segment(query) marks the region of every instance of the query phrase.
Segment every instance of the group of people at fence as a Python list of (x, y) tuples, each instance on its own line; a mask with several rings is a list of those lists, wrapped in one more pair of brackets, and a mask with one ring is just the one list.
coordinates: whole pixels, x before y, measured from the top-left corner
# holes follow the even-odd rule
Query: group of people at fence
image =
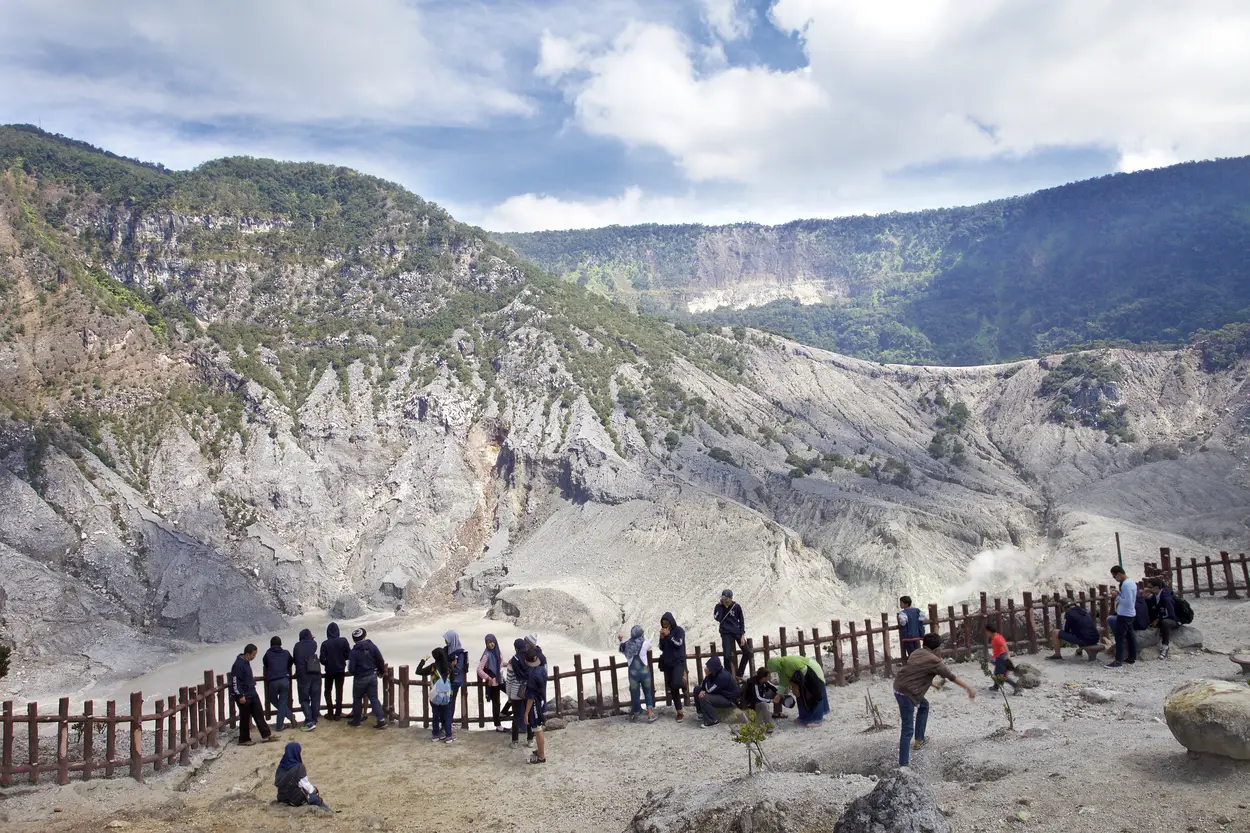
[[(721, 636), (721, 655), (708, 657), (691, 693), (685, 632), (670, 611), (660, 619), (658, 669), (663, 676), (665, 698), (679, 723), (685, 720), (686, 705), (694, 704), (701, 729), (718, 725), (730, 711), (743, 710), (770, 734), (786, 708), (797, 709), (797, 722), (809, 728), (821, 726), (830, 709), (824, 670), (819, 660), (801, 654), (773, 656), (748, 676), (752, 650), (746, 641), (745, 613), (726, 588), (712, 611)], [(290, 681), (293, 675), (306, 733), (317, 729), (324, 690), (326, 720), (342, 720), (344, 679), (352, 677), (350, 727), (363, 726), (366, 707), (372, 707), (375, 729), (387, 727), (387, 717), (378, 694), (378, 681), (388, 666), (363, 627), (353, 629), (351, 644), (332, 622), (319, 646), (309, 629), (302, 630), (292, 652), (274, 635), (261, 663), (268, 697), (276, 716), (276, 729), (269, 729), (251, 665), (259, 650), (249, 643), (235, 661), (229, 686), (240, 711), (240, 745), (250, 745), (253, 722), (266, 743), (289, 722), (296, 724), (290, 705)], [(510, 733), (513, 748), (518, 747), (523, 727), (532, 765), (546, 763), (547, 660), (535, 634), (514, 640), (512, 654), (506, 661), (497, 637), (488, 633), (475, 672), (491, 705), (491, 720), (497, 732)], [(973, 689), (957, 677), (941, 656), (942, 636), (927, 631), (928, 616), (904, 595), (896, 618), (903, 664), (894, 676), (894, 692), (900, 713), (899, 766), (909, 765), (911, 751), (924, 746), (929, 713), (928, 690), (941, 677), (976, 697)], [(1116, 659), (1106, 667), (1119, 668), (1137, 661), (1135, 630), (1157, 626), (1161, 635), (1161, 658), (1166, 658), (1171, 630), (1192, 620), (1192, 609), (1157, 577), (1147, 581), (1144, 595), (1118, 565), (1110, 571), (1118, 583), (1114, 616), (1108, 617), (1108, 633), (1114, 636)], [(416, 676), (430, 678), (431, 742), (454, 743), (456, 703), (469, 675), (470, 656), (455, 631), (447, 631), (440, 645), (416, 666)], [(631, 698), (629, 721), (657, 721), (650, 656), (655, 647), (642, 625), (634, 625), (627, 638), (618, 632), (619, 652), (624, 656)], [(1065, 643), (1096, 655), (1104, 637), (1090, 613), (1080, 603), (1068, 602), (1062, 626), (1051, 632), (1052, 660), (1060, 660)], [(274, 780), (282, 802), (325, 805), (303, 766), (300, 743), (288, 743)], [(993, 665), (994, 692), (1006, 684), (1019, 693), (1007, 641), (993, 621), (983, 623)]]

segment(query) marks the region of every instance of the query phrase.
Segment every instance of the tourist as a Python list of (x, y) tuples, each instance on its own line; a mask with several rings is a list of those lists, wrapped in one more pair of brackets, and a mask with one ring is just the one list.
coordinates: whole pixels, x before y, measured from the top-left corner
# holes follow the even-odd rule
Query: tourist
[[(513, 716), (511, 731), (511, 746), (515, 749), (519, 744), (519, 730), (522, 725), (526, 725), (525, 710), (526, 689), (528, 681), (528, 668), (525, 662), (525, 654), (528, 649), (526, 639), (518, 638), (514, 640), (514, 654), (508, 664), (506, 685)], [(533, 729), (527, 727), (527, 747), (532, 745), (534, 737)]]
[(319, 655), (320, 662), (323, 667), (325, 700), (327, 712), (327, 719), (336, 721), (342, 719), (343, 709), (343, 692), (348, 660), (351, 648), (347, 638), (340, 636), (339, 624), (332, 622), (327, 626), (327, 638), (321, 645)]
[(676, 709), (676, 722), (684, 721), (684, 709), (688, 690), (687, 671), (687, 658), (684, 629), (677, 625), (672, 613), (666, 612), (661, 618), (660, 643), (661, 654), (659, 664), (665, 680), (665, 700)]
[(321, 688), (321, 670), (318, 658), (318, 645), (310, 629), (302, 629), (299, 635), (299, 640), (294, 648), (293, 655), (296, 677), (298, 699), (304, 716), (305, 724), (302, 731), (309, 732), (315, 730), (320, 712)]
[(733, 600), (733, 592), (729, 589), (724, 589), (720, 600), (714, 609), (714, 618), (719, 625), (722, 648), (722, 664), (727, 669), (733, 669), (733, 646), (737, 646), (740, 652), (740, 657), (736, 675), (737, 680), (742, 680), (750, 655), (745, 649), (745, 622), (743, 610), (739, 604)]
[(928, 621), (926, 614), (918, 608), (914, 607), (910, 596), (903, 596), (899, 599), (901, 608), (897, 615), (902, 653), (902, 657), (904, 662), (921, 644), (925, 631), (925, 625)]
[(641, 701), (646, 699), (648, 722), (653, 724), (657, 719), (654, 710), (654, 693), (652, 687), (652, 676), (648, 656), (652, 648), (650, 641), (644, 637), (644, 629), (639, 625), (633, 625), (629, 640), (622, 640), (622, 635), (618, 632), (619, 651), (625, 656), (631, 696), (631, 712), (629, 716), (630, 722), (637, 722), (641, 713)]
[(282, 642), (279, 636), (272, 636), (270, 647), (263, 658), (262, 665), (269, 703), (274, 707), (276, 718), (275, 732), (284, 731), (284, 721), (289, 720), (293, 727), (296, 723), (290, 703), (290, 675), (294, 665), (292, 655), (282, 647)]
[(359, 727), (363, 721), (362, 707), (366, 700), (371, 705), (375, 721), (374, 729), (383, 729), (386, 725), (385, 713), (378, 696), (378, 678), (384, 676), (386, 667), (383, 657), (379, 649), (368, 639), (366, 630), (362, 627), (355, 629), (352, 633), (353, 646), (349, 654), (347, 672), (353, 676), (352, 684), (353, 707), (349, 726)]
[(1062, 660), (1061, 645), (1065, 643), (1081, 648), (1088, 648), (1099, 644), (1100, 640), (1097, 626), (1089, 612), (1077, 602), (1071, 600), (1066, 603), (1063, 628), (1052, 631), (1050, 637), (1054, 654), (1047, 656), (1048, 660)]
[(1161, 647), (1159, 660), (1163, 660), (1167, 658), (1170, 647), (1170, 637), (1172, 629), (1179, 627), (1180, 623), (1176, 609), (1176, 597), (1162, 578), (1155, 577), (1149, 580), (1148, 591), (1153, 602), (1153, 609), (1150, 614), (1152, 625), (1157, 626), (1160, 632)]
[(696, 705), (700, 718), (700, 727), (705, 728), (717, 725), (720, 721), (716, 709), (735, 709), (740, 696), (740, 687), (730, 672), (725, 669), (720, 658), (713, 656), (707, 660), (705, 667), (705, 675), (696, 692)]
[(765, 727), (766, 733), (771, 734), (774, 730), (773, 716), (775, 712), (774, 708), (779, 698), (778, 688), (770, 682), (770, 672), (768, 668), (762, 667), (743, 685), (742, 702), (744, 709), (754, 712), (759, 725)]
[(316, 805), (328, 812), (332, 812), (321, 797), (318, 790), (308, 778), (306, 769), (302, 761), (301, 745), (295, 741), (286, 744), (284, 753), (275, 773), (274, 783), (277, 789), (277, 801), (290, 806)]
[[(457, 632), (450, 630), (444, 633), (445, 648), (450, 674), (450, 680), (452, 688), (452, 698), (450, 714), (450, 721), (454, 722), (456, 704), (459, 699), (460, 691), (467, 683), (467, 669), (469, 661), (469, 654), (461, 645)], [(453, 739), (449, 734), (448, 743)]]
[(244, 746), (251, 746), (256, 743), (250, 737), (251, 726), (253, 722), (260, 733), (264, 742), (271, 742), (275, 740), (265, 718), (264, 711), (256, 686), (251, 663), (257, 657), (258, 649), (255, 644), (247, 644), (241, 654), (237, 656), (232, 668), (230, 686), (231, 694), (239, 708), (239, 745)]
[(787, 686), (795, 696), (798, 709), (799, 721), (809, 728), (821, 726), (830, 709), (824, 672), (819, 662), (812, 658), (799, 655), (771, 657), (766, 664), (767, 670), (777, 674), (780, 684)]
[(984, 631), (990, 639), (990, 651), (992, 659), (994, 684), (988, 689), (993, 692), (999, 691), (1002, 682), (1012, 685), (1013, 694), (1019, 694), (1020, 686), (1015, 680), (1010, 679), (1008, 674), (1014, 672), (1014, 667), (1010, 660), (1008, 647), (1005, 637), (999, 633), (997, 626), (993, 623), (987, 622), (984, 626)]
[(1137, 584), (1130, 580), (1122, 567), (1117, 565), (1110, 570), (1112, 576), (1120, 586), (1115, 598), (1116, 608), (1116, 617), (1114, 623), (1110, 622), (1115, 640), (1115, 661), (1103, 665), (1109, 668), (1118, 668), (1125, 664), (1134, 664), (1137, 658), (1137, 645), (1135, 633), (1135, 621), (1137, 614)]
[(446, 650), (443, 646), (432, 649), (430, 665), (426, 665), (427, 659), (422, 659), (414, 672), (420, 676), (433, 676), (430, 700), (433, 718), (431, 741), (448, 743), (454, 743), (454, 724), (453, 720), (455, 695), (455, 689), (452, 682), (452, 673)]
[(524, 721), (528, 731), (533, 733), (537, 748), (529, 759), (529, 764), (541, 764), (546, 762), (544, 728), (548, 675), (546, 667), (536, 648), (526, 649), (525, 662), (527, 670), (526, 699), (524, 711)]
[(496, 732), (505, 732), (509, 731), (502, 723), (501, 719), (509, 714), (512, 708), (511, 701), (504, 695), (504, 703), (501, 711), (501, 694), (503, 687), (503, 672), (504, 666), (497, 638), (492, 633), (485, 636), (485, 649), (480, 658), (477, 670), (478, 680), (484, 685), (486, 697), (490, 700), (492, 708), (492, 717)]
[(547, 659), (543, 651), (538, 642), (538, 635), (535, 633), (526, 635), (525, 640), (527, 648), (533, 648), (537, 654), (543, 666), (547, 666)]
[(926, 743), (926, 731), (929, 706), (926, 696), (936, 674), (965, 689), (970, 699), (975, 699), (975, 692), (970, 686), (959, 679), (943, 661), (937, 652), (942, 643), (942, 637), (934, 632), (923, 636), (922, 645), (897, 672), (894, 681), (894, 693), (900, 710), (901, 724), (899, 752), (899, 767), (908, 767), (912, 748), (919, 749)]

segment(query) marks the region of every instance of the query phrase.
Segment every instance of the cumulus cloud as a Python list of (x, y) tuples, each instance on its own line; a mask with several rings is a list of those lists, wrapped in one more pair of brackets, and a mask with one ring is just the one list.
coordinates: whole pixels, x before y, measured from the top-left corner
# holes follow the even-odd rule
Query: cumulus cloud
[(702, 0), (703, 8), (703, 17), (708, 27), (719, 37), (724, 40), (731, 41), (744, 37), (749, 33), (750, 23), (747, 13), (740, 7), (739, 0)]

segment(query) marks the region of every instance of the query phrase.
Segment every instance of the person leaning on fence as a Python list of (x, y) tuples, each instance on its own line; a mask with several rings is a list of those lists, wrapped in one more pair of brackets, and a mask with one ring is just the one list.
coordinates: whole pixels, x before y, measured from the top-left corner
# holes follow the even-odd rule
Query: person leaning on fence
[(362, 710), (363, 704), (367, 700), (371, 706), (376, 720), (374, 728), (383, 729), (386, 725), (385, 713), (378, 696), (378, 678), (384, 675), (386, 667), (381, 651), (367, 637), (365, 628), (357, 628), (352, 632), (353, 646), (349, 655), (347, 673), (351, 674), (353, 682), (352, 688), (353, 704), (351, 719), (347, 725), (354, 727), (362, 725), (364, 715)]
[(659, 665), (665, 679), (665, 696), (668, 703), (676, 708), (676, 722), (684, 721), (684, 710), (688, 693), (686, 639), (685, 631), (676, 623), (672, 613), (667, 612), (662, 615), (660, 626), (660, 647), (661, 653)]
[(430, 676), (432, 680), (430, 703), (433, 717), (431, 738), (433, 742), (444, 742), (449, 744), (454, 742), (454, 726), (453, 719), (455, 695), (453, 686), (451, 682), (452, 674), (445, 646), (432, 649), (429, 666), (423, 658), (415, 670), (415, 674), (421, 676)]
[(749, 654), (745, 649), (745, 621), (743, 609), (733, 598), (733, 591), (725, 588), (714, 610), (714, 619), (718, 623), (722, 649), (722, 662), (725, 669), (733, 669), (733, 646), (738, 646), (740, 657), (735, 677), (741, 681), (749, 661)]
[(284, 721), (289, 720), (294, 727), (296, 722), (290, 705), (290, 675), (294, 667), (293, 656), (282, 647), (282, 642), (279, 636), (272, 636), (270, 646), (263, 658), (262, 664), (269, 703), (274, 707), (276, 718), (275, 732), (284, 731)]
[(302, 629), (299, 635), (299, 640), (294, 648), (293, 652), (298, 698), (305, 721), (303, 731), (308, 732), (315, 730), (320, 715), (321, 687), (321, 668), (318, 658), (318, 645), (310, 629)]
[(765, 727), (766, 733), (771, 734), (774, 730), (774, 706), (777, 705), (780, 697), (778, 688), (770, 682), (770, 670), (762, 666), (744, 684), (742, 690), (742, 705), (745, 710), (754, 712), (759, 725)]
[(926, 614), (918, 608), (914, 607), (910, 596), (902, 596), (899, 600), (901, 608), (897, 615), (900, 637), (900, 643), (904, 663), (909, 655), (920, 647), (925, 633), (925, 625), (928, 621)]
[(1062, 628), (1051, 632), (1051, 646), (1054, 653), (1045, 658), (1052, 660), (1062, 660), (1061, 648), (1064, 643), (1081, 648), (1087, 648), (1100, 644), (1100, 637), (1097, 626), (1088, 611), (1077, 602), (1069, 600), (1065, 606), (1064, 622)]
[(718, 709), (736, 709), (741, 694), (740, 687), (730, 672), (724, 668), (720, 658), (713, 656), (707, 660), (704, 671), (705, 675), (696, 691), (696, 704), (700, 720), (700, 729), (717, 725), (720, 721), (717, 713)]
[(444, 633), (445, 648), (450, 672), (450, 680), (452, 687), (452, 698), (450, 718), (454, 722), (456, 704), (459, 699), (461, 689), (466, 685), (469, 660), (468, 652), (462, 647), (457, 632), (450, 630)]
[(1103, 665), (1109, 668), (1118, 668), (1125, 664), (1133, 665), (1137, 658), (1137, 645), (1135, 633), (1135, 626), (1137, 615), (1137, 584), (1130, 580), (1122, 567), (1117, 565), (1110, 570), (1111, 574), (1120, 586), (1115, 598), (1116, 606), (1116, 615), (1113, 623), (1110, 616), (1108, 622), (1112, 629), (1115, 641), (1115, 661)]
[(332, 812), (320, 795), (319, 791), (310, 780), (303, 762), (301, 745), (295, 741), (286, 744), (284, 753), (275, 773), (274, 783), (277, 790), (277, 799), (280, 803), (292, 806), (302, 806), (306, 804), (318, 806), (328, 812)]
[(1160, 577), (1150, 578), (1147, 588), (1151, 625), (1157, 627), (1160, 633), (1160, 660), (1166, 659), (1170, 649), (1170, 638), (1172, 630), (1180, 626), (1176, 605), (1176, 598), (1172, 591)]
[(934, 632), (923, 636), (922, 645), (897, 672), (894, 681), (894, 694), (899, 707), (901, 720), (899, 751), (899, 767), (909, 766), (911, 749), (919, 749), (925, 744), (929, 705), (926, 696), (935, 676), (940, 676), (958, 685), (967, 692), (969, 699), (975, 699), (975, 693), (972, 687), (960, 680), (943, 661), (937, 652), (942, 643), (942, 637)]
[(780, 683), (790, 689), (795, 696), (799, 715), (799, 721), (809, 728), (821, 726), (830, 709), (824, 672), (819, 662), (812, 658), (799, 655), (771, 657), (766, 664), (767, 670), (777, 674)]
[(504, 694), (502, 711), (500, 702), (504, 684), (504, 665), (498, 641), (494, 634), (487, 634), (485, 638), (485, 648), (481, 656), (477, 669), (477, 677), (485, 689), (485, 693), (492, 706), (492, 717), (496, 732), (507, 732), (509, 728), (502, 726), (502, 718), (508, 716), (512, 709), (511, 700)]
[(351, 647), (347, 639), (341, 636), (338, 624), (333, 622), (327, 626), (327, 639), (320, 645), (319, 660), (323, 668), (325, 701), (328, 720), (336, 721), (341, 719), (343, 714), (343, 691), (347, 665)]
[(525, 657), (525, 663), (528, 672), (525, 695), (524, 721), (528, 730), (534, 733), (536, 749), (529, 759), (529, 764), (541, 764), (546, 762), (546, 753), (544, 727), (548, 676), (546, 667), (535, 648), (528, 648)]
[(260, 733), (264, 742), (271, 742), (275, 740), (265, 719), (264, 712), (256, 686), (251, 663), (257, 657), (258, 649), (255, 644), (247, 644), (242, 653), (238, 655), (232, 667), (230, 686), (231, 697), (236, 701), (239, 709), (239, 745), (250, 746), (255, 743), (250, 736), (251, 726), (253, 722)]
[(633, 625), (629, 640), (622, 640), (622, 634), (618, 633), (619, 651), (626, 657), (627, 671), (631, 695), (631, 712), (628, 720), (636, 723), (641, 713), (641, 704), (644, 699), (647, 707), (648, 722), (653, 723), (658, 719), (654, 711), (654, 696), (648, 654), (652, 649), (651, 642), (645, 638), (643, 627), (637, 625)]
[[(515, 750), (519, 744), (519, 730), (525, 723), (525, 699), (528, 676), (528, 668), (525, 661), (525, 654), (528, 649), (525, 639), (517, 638), (514, 642), (514, 654), (509, 660), (506, 675), (506, 685), (509, 703), (512, 708), (511, 745)], [(534, 735), (532, 727), (527, 727), (527, 747), (533, 743)]]

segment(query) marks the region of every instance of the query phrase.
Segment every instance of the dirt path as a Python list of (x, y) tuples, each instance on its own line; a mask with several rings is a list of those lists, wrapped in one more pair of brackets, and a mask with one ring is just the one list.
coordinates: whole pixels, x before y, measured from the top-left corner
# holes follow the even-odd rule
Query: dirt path
[[(527, 766), (527, 749), (510, 750), (506, 736), (488, 732), (462, 733), (453, 746), (431, 744), (424, 729), (353, 729), (326, 721), (314, 734), (284, 733), (304, 744), (304, 760), (336, 813), (273, 807), (272, 776), (282, 745), (230, 746), (193, 776), (178, 773), (142, 787), (123, 779), (48, 789), (0, 800), (0, 818), (13, 833), (98, 830), (119, 819), (136, 831), (326, 830), (335, 831), (444, 829), (440, 820), (457, 818), (456, 829), (499, 831), (622, 831), (650, 791), (686, 783), (730, 779), (746, 773), (743, 753), (723, 728), (700, 730), (692, 719), (679, 726), (667, 715), (655, 725), (632, 725), (620, 718), (577, 724), (549, 735), (549, 763)], [(929, 746), (915, 757), (912, 767), (933, 786), (956, 831), (988, 831), (1011, 828), (1052, 831), (1250, 830), (1250, 764), (1211, 759), (1189, 760), (1161, 720), (1165, 694), (1179, 681), (1200, 676), (1232, 678), (1236, 667), (1223, 655), (1195, 651), (1161, 662), (1148, 658), (1130, 670), (1112, 670), (1080, 660), (1052, 663), (1029, 657), (1046, 675), (1042, 686), (1011, 699), (1018, 732), (1005, 734), (1001, 700), (989, 695), (977, 665), (956, 666), (981, 692), (973, 703), (956, 689), (933, 693)], [(888, 681), (877, 680), (831, 691), (832, 715), (822, 729), (804, 730), (786, 720), (765, 748), (778, 768), (801, 771), (818, 767), (825, 777), (842, 772), (881, 775), (894, 767), (897, 731), (865, 732), (864, 693), (870, 689), (889, 723), (898, 724)], [(1225, 651), (1250, 644), (1250, 604), (1205, 600), (1194, 604), (1209, 649)], [(1112, 691), (1113, 701), (1096, 706), (1080, 695), (1086, 685)]]

